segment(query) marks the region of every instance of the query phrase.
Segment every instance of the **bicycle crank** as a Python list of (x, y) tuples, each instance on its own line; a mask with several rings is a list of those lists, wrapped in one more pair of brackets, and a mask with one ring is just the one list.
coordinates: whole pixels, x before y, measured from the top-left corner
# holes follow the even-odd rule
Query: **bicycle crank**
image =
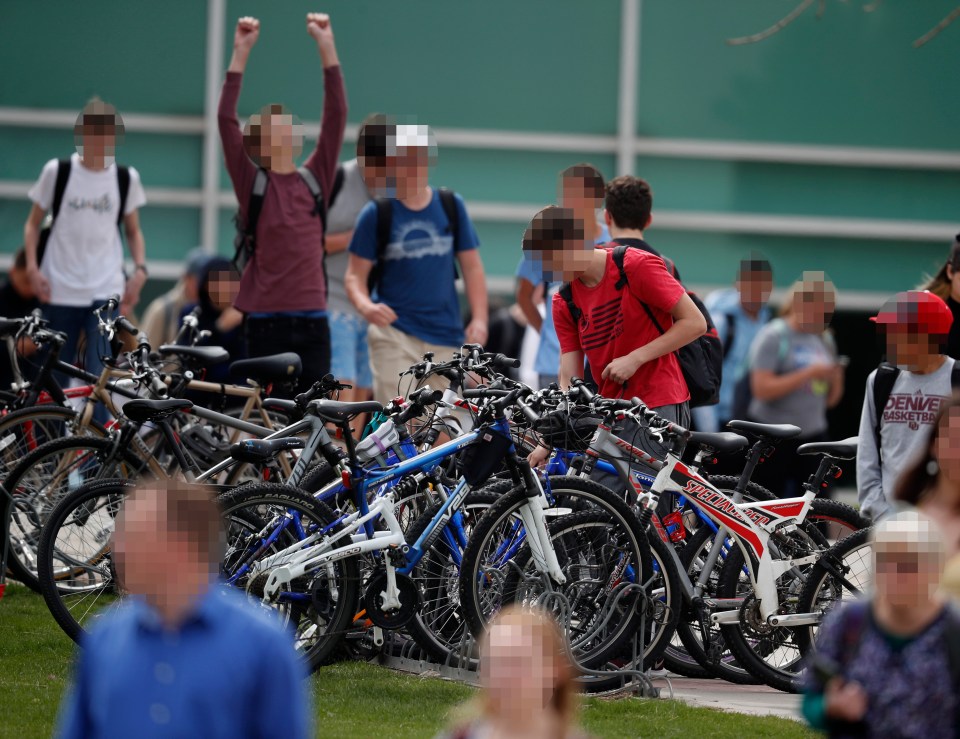
[(416, 614), (420, 604), (420, 592), (413, 580), (407, 576), (396, 573), (396, 584), (399, 597), (399, 606), (388, 609), (384, 607), (388, 582), (386, 571), (380, 571), (371, 577), (364, 592), (363, 603), (366, 610), (366, 615), (376, 626), (388, 630), (394, 630), (404, 627)]

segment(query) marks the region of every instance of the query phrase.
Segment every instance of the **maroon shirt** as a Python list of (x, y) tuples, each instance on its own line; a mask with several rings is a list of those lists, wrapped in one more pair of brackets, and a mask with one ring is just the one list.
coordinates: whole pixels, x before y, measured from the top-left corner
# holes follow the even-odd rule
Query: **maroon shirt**
[[(235, 307), (244, 313), (317, 311), (327, 309), (326, 286), (323, 273), (322, 227), (319, 217), (312, 214), (314, 202), (309, 188), (297, 172), (286, 174), (271, 172), (256, 230), (256, 249), (243, 274)], [(321, 129), (316, 148), (305, 163), (318, 180), (328, 206), (343, 138), (347, 115), (345, 90), (340, 66), (324, 68), (324, 104)], [(218, 113), (219, 127), (227, 169), (240, 205), (241, 218), (245, 219), (257, 167), (246, 154), (236, 109), (241, 87), (242, 74), (228, 71), (222, 90)]]

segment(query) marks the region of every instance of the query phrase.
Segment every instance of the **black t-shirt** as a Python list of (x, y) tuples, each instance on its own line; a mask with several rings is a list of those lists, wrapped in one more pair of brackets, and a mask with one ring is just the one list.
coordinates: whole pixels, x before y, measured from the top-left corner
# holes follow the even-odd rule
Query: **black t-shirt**
[[(25, 299), (18, 294), (8, 279), (0, 289), (0, 317), (9, 318), (20, 318), (28, 315), (32, 311), (40, 305), (36, 299)], [(6, 345), (0, 344), (0, 390), (8, 390), (10, 385), (13, 381), (13, 371)], [(22, 363), (20, 368), (26, 373), (27, 369)]]
[(953, 323), (948, 338), (946, 354), (955, 359), (960, 359), (960, 303), (951, 296), (947, 298), (946, 302), (953, 315)]
[[(633, 248), (637, 248), (657, 256), (662, 257), (664, 256), (656, 249), (652, 247), (649, 243), (642, 239), (632, 238), (619, 238), (612, 239), (610, 243), (621, 244)], [(672, 276), (679, 282), (682, 282), (679, 272), (674, 263)]]

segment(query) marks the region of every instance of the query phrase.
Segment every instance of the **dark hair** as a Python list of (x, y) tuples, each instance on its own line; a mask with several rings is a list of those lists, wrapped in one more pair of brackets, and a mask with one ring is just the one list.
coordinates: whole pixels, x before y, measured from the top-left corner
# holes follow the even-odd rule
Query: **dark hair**
[(753, 253), (746, 258), (741, 260), (737, 274), (738, 280), (742, 275), (749, 274), (756, 274), (760, 273), (772, 275), (773, 271), (770, 262), (763, 256), (759, 254)]
[(27, 266), (25, 247), (21, 246), (15, 253), (13, 259), (12, 268), (19, 270), (24, 270)]
[(395, 129), (395, 123), (392, 118), (384, 114), (376, 113), (368, 115), (360, 125), (358, 132), (357, 145), (357, 158), (385, 159), (387, 155), (389, 138)]
[(643, 230), (649, 224), (653, 201), (651, 188), (647, 182), (631, 175), (622, 175), (613, 179), (606, 184), (605, 208), (609, 212), (614, 223), (617, 227), (625, 229)]
[(930, 291), (945, 301), (950, 297), (952, 290), (952, 284), (947, 272), (948, 267), (956, 271), (960, 270), (960, 234), (957, 234), (952, 245), (948, 258), (941, 266), (938, 272), (923, 285), (918, 289)]
[(561, 187), (563, 182), (571, 180), (576, 180), (580, 182), (585, 193), (597, 200), (603, 199), (605, 192), (605, 184), (604, 179), (601, 173), (594, 165), (587, 163), (580, 163), (567, 168), (560, 173)]
[(582, 220), (576, 218), (572, 210), (549, 205), (536, 214), (524, 233), (522, 247), (523, 251), (546, 251), (563, 249), (571, 241), (584, 242), (584, 226)]
[[(954, 393), (950, 400), (942, 405), (930, 432), (928, 441), (923, 450), (902, 473), (895, 488), (894, 499), (916, 506), (934, 490), (942, 473), (934, 455), (934, 450), (939, 438), (941, 427), (950, 414), (951, 410), (960, 408), (960, 394)], [(877, 414), (881, 414), (884, 409), (876, 409)]]
[(225, 535), (221, 518), (221, 512), (215, 499), (211, 494), (209, 487), (171, 478), (166, 480), (152, 480), (143, 484), (143, 489), (157, 492), (160, 504), (165, 510), (165, 516), (163, 520), (166, 530), (183, 534), (192, 542), (197, 544), (197, 555), (213, 568), (217, 567), (223, 556), (225, 545)]
[(124, 134), (124, 125), (116, 109), (112, 104), (106, 103), (94, 96), (82, 109), (75, 123), (74, 130), (75, 135), (83, 135), (87, 127), (95, 127), (98, 133), (107, 133), (106, 129), (112, 129), (108, 132), (118, 137)]

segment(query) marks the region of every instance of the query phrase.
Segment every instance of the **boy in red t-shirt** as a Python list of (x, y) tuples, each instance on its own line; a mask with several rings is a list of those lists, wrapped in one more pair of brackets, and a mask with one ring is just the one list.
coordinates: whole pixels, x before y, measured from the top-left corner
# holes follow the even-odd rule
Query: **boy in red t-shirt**
[[(581, 374), (585, 357), (590, 363), (602, 395), (609, 397), (638, 397), (664, 417), (684, 425), (689, 425), (688, 391), (674, 352), (702, 335), (708, 329), (703, 316), (677, 280), (669, 274), (661, 257), (647, 250), (642, 231), (650, 222), (650, 199), (638, 197), (650, 188), (639, 178), (619, 177), (608, 184), (606, 218), (614, 243), (623, 241), (635, 247), (627, 250), (623, 261), (628, 283), (618, 290), (619, 273), (609, 249), (588, 247), (583, 237), (583, 228), (570, 211), (554, 207), (544, 209), (533, 220), (525, 235), (523, 248), (544, 263), (545, 272), (570, 283), (573, 301), (582, 314), (576, 324), (562, 296), (553, 296), (553, 315), (561, 349), (560, 386), (569, 387), (572, 378)], [(664, 329), (662, 335), (646, 313), (645, 304)], [(658, 454), (659, 447), (644, 443), (639, 446)]]

